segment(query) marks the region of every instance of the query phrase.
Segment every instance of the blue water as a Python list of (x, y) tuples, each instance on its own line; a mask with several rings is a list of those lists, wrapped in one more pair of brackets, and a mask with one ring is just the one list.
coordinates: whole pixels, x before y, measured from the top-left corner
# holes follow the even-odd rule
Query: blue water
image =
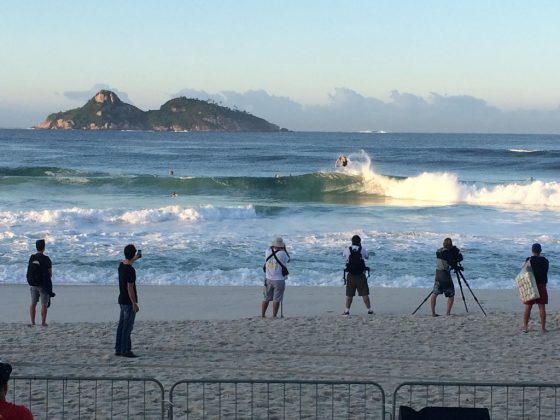
[[(515, 275), (534, 241), (539, 241), (551, 262), (550, 287), (560, 286), (555, 260), (560, 250), (560, 231), (556, 221), (560, 211), (560, 136), (526, 135), (306, 133), (185, 133), (0, 130), (0, 283), (25, 283), (26, 262), (37, 238), (47, 238), (47, 253), (53, 258), (56, 283), (115, 283), (117, 263), (126, 244), (135, 243), (145, 256), (138, 264), (142, 284), (262, 285), (262, 253), (274, 235), (284, 236), (292, 256), (289, 281), (293, 285), (341, 286), (342, 251), (353, 234), (361, 234), (365, 246), (374, 253), (370, 261), (373, 286), (404, 287), (429, 287), (433, 281), (435, 251), (449, 235), (464, 253), (465, 276), (472, 287), (512, 288)], [(343, 153), (351, 160), (346, 168), (335, 168), (336, 158)]]

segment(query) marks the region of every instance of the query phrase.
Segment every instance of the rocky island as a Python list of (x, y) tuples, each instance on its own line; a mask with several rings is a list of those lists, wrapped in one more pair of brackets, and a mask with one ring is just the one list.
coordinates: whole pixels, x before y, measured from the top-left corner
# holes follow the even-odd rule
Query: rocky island
[(221, 106), (213, 102), (181, 97), (170, 100), (161, 106), (159, 110), (144, 111), (134, 106), (121, 101), (113, 91), (101, 90), (82, 107), (51, 114), (42, 122), (33, 127), (39, 129), (72, 129), (95, 130), (144, 130), (167, 131), (211, 131), (234, 132), (267, 132), (288, 131), (246, 112)]

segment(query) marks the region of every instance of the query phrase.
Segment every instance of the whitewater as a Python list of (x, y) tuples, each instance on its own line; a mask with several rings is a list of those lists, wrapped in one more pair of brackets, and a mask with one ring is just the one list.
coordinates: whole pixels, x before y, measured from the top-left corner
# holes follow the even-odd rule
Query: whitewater
[[(435, 251), (447, 235), (463, 250), (466, 279), (473, 288), (513, 288), (513, 280), (533, 242), (539, 241), (551, 262), (550, 287), (560, 286), (555, 260), (558, 254), (560, 233), (556, 221), (560, 211), (560, 136), (513, 136), (509, 135), (300, 133), (253, 134), (104, 132), (59, 132), (28, 130), (0, 130), (0, 227), (0, 283), (25, 283), (26, 262), (36, 239), (44, 237), (54, 265), (55, 284), (116, 284), (116, 269), (125, 244), (135, 243), (145, 256), (139, 263), (139, 279), (143, 284), (262, 285), (262, 261), (265, 248), (274, 236), (283, 235), (292, 256), (289, 284), (342, 287), (343, 250), (352, 235), (358, 233), (372, 254), (370, 285), (384, 287), (431, 287), (433, 280)], [(338, 169), (333, 163), (341, 153), (349, 157), (349, 165)]]

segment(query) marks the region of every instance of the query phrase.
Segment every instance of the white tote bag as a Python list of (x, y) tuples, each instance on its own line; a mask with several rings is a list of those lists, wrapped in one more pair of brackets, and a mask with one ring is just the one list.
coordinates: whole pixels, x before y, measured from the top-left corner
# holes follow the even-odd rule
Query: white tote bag
[(529, 260), (523, 266), (521, 270), (515, 279), (518, 289), (521, 301), (525, 303), (532, 300), (537, 299), (540, 297), (535, 278)]

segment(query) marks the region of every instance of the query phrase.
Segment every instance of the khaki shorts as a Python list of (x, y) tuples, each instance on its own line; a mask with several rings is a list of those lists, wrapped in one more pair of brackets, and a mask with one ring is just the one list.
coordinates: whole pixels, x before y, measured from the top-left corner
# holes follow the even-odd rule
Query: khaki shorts
[(274, 301), (275, 302), (282, 302), (285, 288), (285, 280), (271, 280), (267, 279), (266, 282), (263, 295), (266, 302)]
[(42, 305), (48, 305), (49, 299), (50, 301), (50, 296), (46, 293), (42, 287), (32, 286), (30, 286), (30, 290), (32, 305), (36, 305), (39, 301), (40, 300)]

